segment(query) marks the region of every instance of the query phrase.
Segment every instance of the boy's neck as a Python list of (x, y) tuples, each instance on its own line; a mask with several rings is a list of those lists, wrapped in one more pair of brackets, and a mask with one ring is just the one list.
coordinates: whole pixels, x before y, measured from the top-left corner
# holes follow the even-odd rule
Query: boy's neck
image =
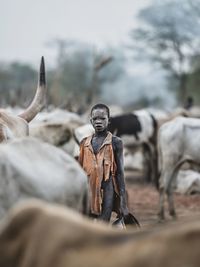
[(101, 132), (95, 132), (94, 136), (97, 137), (102, 137), (106, 136), (108, 132), (107, 129)]

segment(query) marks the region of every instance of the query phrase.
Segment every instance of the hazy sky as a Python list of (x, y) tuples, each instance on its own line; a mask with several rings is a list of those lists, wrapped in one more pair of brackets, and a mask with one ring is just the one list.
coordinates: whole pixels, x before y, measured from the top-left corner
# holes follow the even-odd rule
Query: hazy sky
[[(0, 61), (9, 62), (16, 60), (34, 64), (37, 69), (41, 56), (44, 55), (47, 67), (54, 65), (56, 52), (56, 48), (50, 47), (47, 43), (56, 38), (64, 39), (71, 39), (88, 43), (92, 45), (94, 44), (97, 49), (102, 49), (103, 47), (120, 45), (128, 43), (130, 30), (139, 24), (136, 18), (136, 15), (140, 9), (150, 3), (153, 0), (0, 0)], [(128, 97), (132, 94), (134, 88), (134, 97), (143, 94), (151, 98), (151, 92), (155, 94), (160, 94), (160, 87), (164, 88), (163, 79), (159, 82), (159, 75), (155, 73), (153, 68), (149, 68), (142, 64), (137, 64), (137, 68), (133, 66), (133, 74), (137, 77), (126, 77), (117, 84), (113, 84), (115, 92), (117, 87), (122, 91), (123, 96), (126, 92)], [(165, 98), (169, 97), (167, 92), (162, 90), (165, 94)], [(128, 68), (131, 71), (132, 62)], [(149, 88), (154, 88), (154, 90), (149, 90)]]
[(149, 0), (33, 0), (0, 0), (0, 61), (7, 61), (20, 60), (37, 64), (41, 54), (51, 61), (54, 59), (54, 49), (47, 46), (47, 42), (55, 38), (72, 39), (79, 40), (93, 44), (99, 49), (108, 45), (117, 45), (123, 43), (127, 40), (130, 29), (137, 25), (135, 16), (139, 9), (151, 1)]

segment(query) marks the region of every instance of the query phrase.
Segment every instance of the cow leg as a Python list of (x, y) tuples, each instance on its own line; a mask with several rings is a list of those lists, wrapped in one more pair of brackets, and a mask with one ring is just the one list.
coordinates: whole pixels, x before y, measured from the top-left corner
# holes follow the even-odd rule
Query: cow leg
[(152, 165), (152, 181), (155, 185), (158, 190), (159, 188), (159, 181), (158, 166), (158, 156), (156, 147), (152, 145), (152, 161), (151, 159)]
[(178, 169), (173, 171), (168, 183), (166, 192), (168, 201), (169, 214), (175, 219), (176, 217), (175, 207), (174, 204), (173, 189), (173, 183), (175, 178), (176, 178), (178, 171)]
[(151, 153), (150, 148), (145, 142), (143, 145), (143, 158), (144, 174), (144, 178), (145, 182), (149, 183), (150, 181), (151, 183), (152, 172), (151, 157)]
[(159, 209), (158, 216), (160, 221), (164, 220), (165, 219), (164, 210), (164, 202), (165, 198), (166, 188), (167, 180), (168, 182), (171, 177), (172, 173), (173, 172), (166, 172), (162, 171), (161, 174), (159, 181)]
[(157, 163), (158, 165), (157, 160), (157, 152), (154, 145), (152, 144), (151, 143), (149, 147), (150, 149), (150, 156), (151, 172), (151, 182), (155, 184), (157, 189), (159, 188), (158, 175), (157, 167), (158, 169)]
[(158, 217), (159, 221), (163, 221), (165, 219), (164, 210), (164, 205), (165, 191), (163, 187), (159, 189), (159, 208)]
[(176, 214), (174, 204), (173, 191), (170, 187), (170, 190), (167, 190), (166, 194), (167, 192), (167, 196), (168, 200), (169, 213), (175, 220), (176, 218)]
[(157, 152), (153, 144), (149, 143), (145, 143), (144, 145), (143, 143), (143, 147), (144, 165), (144, 178), (146, 182), (150, 182), (155, 183), (155, 184), (158, 189), (158, 180), (157, 163)]

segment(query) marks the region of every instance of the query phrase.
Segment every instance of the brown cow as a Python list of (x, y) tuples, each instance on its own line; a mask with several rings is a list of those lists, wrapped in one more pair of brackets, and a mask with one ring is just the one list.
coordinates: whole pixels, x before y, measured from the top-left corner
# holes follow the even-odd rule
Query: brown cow
[(191, 222), (180, 225), (175, 224), (167, 229), (162, 229), (146, 232), (138, 232), (129, 230), (125, 231), (119, 231), (110, 228), (102, 223), (95, 223), (84, 218), (79, 214), (65, 208), (40, 202), (30, 202), (14, 210), (10, 214), (1, 226), (0, 237), (0, 266), (11, 267), (11, 266), (20, 267), (81, 267), (139, 267), (169, 267), (173, 266), (178, 267), (188, 266), (193, 267), (199, 267), (200, 257), (199, 251), (200, 241), (200, 226), (199, 219)]

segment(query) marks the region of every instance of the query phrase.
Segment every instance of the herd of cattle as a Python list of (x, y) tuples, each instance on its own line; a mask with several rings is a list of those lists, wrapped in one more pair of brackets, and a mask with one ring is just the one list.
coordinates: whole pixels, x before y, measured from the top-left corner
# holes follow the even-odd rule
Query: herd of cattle
[[(167, 232), (161, 232), (148, 234), (131, 232), (121, 233), (100, 224), (90, 222), (69, 210), (39, 202), (18, 208), (6, 217), (7, 212), (18, 202), (32, 198), (39, 199), (69, 207), (83, 214), (88, 214), (88, 192), (87, 177), (75, 159), (77, 155), (78, 145), (83, 138), (94, 131), (85, 118), (63, 110), (55, 109), (50, 112), (40, 112), (45, 104), (46, 90), (44, 58), (42, 58), (40, 67), (38, 87), (34, 99), (28, 108), (17, 115), (5, 109), (0, 109), (0, 218), (4, 218), (2, 227), (0, 231), (0, 254), (6, 256), (0, 259), (0, 266), (65, 266), (65, 260), (71, 266), (159, 266), (183, 266), (184, 259), (193, 257), (193, 265), (184, 266), (198, 266), (199, 257), (195, 251), (189, 250), (187, 255), (181, 255), (180, 244), (190, 248), (191, 240), (199, 245), (198, 238), (194, 237), (190, 238), (193, 232), (198, 237), (200, 227), (194, 223), (188, 228), (183, 226), (178, 232), (174, 229)], [(125, 148), (129, 150), (141, 147), (143, 154), (145, 174), (147, 180), (154, 182), (160, 192), (159, 209), (159, 218), (164, 220), (164, 204), (165, 192), (168, 197), (169, 212), (172, 217), (176, 216), (173, 200), (173, 184), (181, 167), (186, 161), (200, 165), (200, 120), (195, 112), (196, 118), (192, 118), (192, 111), (180, 110), (169, 115), (147, 110), (139, 110), (131, 113), (124, 113), (112, 115), (109, 126), (109, 131), (121, 137)], [(172, 258), (168, 259), (173, 244), (174, 248), (175, 258), (172, 265)], [(47, 261), (43, 255), (49, 252), (51, 260)], [(55, 255), (59, 247), (61, 255)], [(106, 255), (112, 255), (113, 263)], [(146, 245), (154, 243), (151, 249)], [(148, 262), (151, 254), (152, 262)], [(9, 246), (12, 252), (7, 252)], [(43, 243), (42, 254), (40, 249)], [(159, 249), (160, 256), (156, 255)], [(82, 246), (86, 242), (86, 247)], [(13, 232), (10, 236), (9, 231)], [(123, 247), (118, 246), (122, 243)]]

